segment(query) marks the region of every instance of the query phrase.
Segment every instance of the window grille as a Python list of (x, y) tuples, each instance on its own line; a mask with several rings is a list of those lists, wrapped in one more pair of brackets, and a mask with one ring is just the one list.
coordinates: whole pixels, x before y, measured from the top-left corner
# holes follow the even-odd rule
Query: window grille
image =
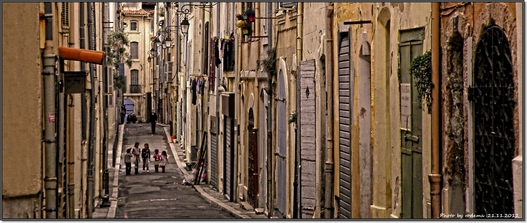
[(131, 70), (130, 91), (130, 93), (140, 93), (139, 88), (140, 87), (138, 83), (138, 70)]

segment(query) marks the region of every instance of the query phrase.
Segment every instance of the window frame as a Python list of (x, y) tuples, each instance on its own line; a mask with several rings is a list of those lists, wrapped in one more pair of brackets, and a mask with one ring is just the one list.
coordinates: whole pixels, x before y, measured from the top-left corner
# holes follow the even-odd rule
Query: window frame
[[(139, 24), (137, 20), (131, 20), (130, 23), (130, 31), (139, 31)], [(135, 23), (135, 29), (133, 29), (134, 25)]]
[[(139, 42), (133, 41), (134, 42), (130, 42), (130, 58), (134, 60), (138, 60), (139, 58)], [(135, 48), (133, 47), (136, 46)], [(135, 58), (134, 56), (135, 54)]]
[(130, 93), (140, 93), (139, 84), (139, 70), (135, 69), (131, 69), (133, 70), (130, 70), (130, 85), (129, 83), (130, 89)]

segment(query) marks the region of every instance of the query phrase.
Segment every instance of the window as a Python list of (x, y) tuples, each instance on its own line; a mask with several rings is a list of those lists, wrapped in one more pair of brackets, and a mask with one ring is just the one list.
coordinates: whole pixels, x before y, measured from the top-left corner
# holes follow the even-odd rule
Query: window
[(234, 50), (234, 41), (235, 41), (234, 37), (234, 33), (231, 33), (230, 38), (221, 40), (221, 46), (220, 50), (223, 51), (223, 67), (224, 71), (234, 71), (235, 58), (234, 57), (235, 53)]
[(245, 12), (247, 9), (252, 8), (253, 8), (253, 3), (251, 2), (245, 2), (243, 3), (242, 4), (242, 12)]
[(154, 32), (154, 27), (155, 27), (154, 23), (154, 19), (151, 19), (150, 22), (150, 33), (153, 34)]
[(139, 88), (138, 80), (139, 80), (138, 74), (138, 70), (131, 70), (130, 83), (130, 93), (140, 93)]
[(278, 2), (277, 4), (277, 8), (292, 8), (296, 7), (296, 2)]
[(130, 30), (133, 31), (138, 31), (138, 22), (134, 20), (133, 20), (131, 21), (130, 22)]
[(138, 59), (138, 42), (131, 42), (130, 44), (130, 48), (131, 58), (134, 59)]
[(62, 5), (62, 11), (61, 18), (62, 26), (66, 26), (69, 27), (69, 3), (65, 2), (63, 2)]

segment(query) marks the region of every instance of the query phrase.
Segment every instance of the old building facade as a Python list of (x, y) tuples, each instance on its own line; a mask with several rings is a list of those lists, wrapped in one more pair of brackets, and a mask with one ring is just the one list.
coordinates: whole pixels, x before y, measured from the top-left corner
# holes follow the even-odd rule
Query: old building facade
[[(3, 174), (3, 218), (90, 218), (95, 205), (108, 190), (104, 187), (105, 171), (109, 152), (108, 143), (115, 138), (116, 123), (115, 92), (108, 87), (108, 76), (104, 66), (103, 31), (102, 20), (110, 21), (110, 5), (99, 3), (3, 3), (4, 35), (4, 54), (13, 56), (4, 57), (4, 71), (6, 84), (16, 87), (3, 94), (15, 101), (6, 100), (4, 106), (12, 108), (4, 114), (4, 152), (25, 154), (25, 159), (4, 159)], [(8, 39), (21, 25), (30, 29), (23, 35), (31, 38)], [(98, 56), (91, 58), (72, 56), (71, 52), (77, 53), (89, 49)], [(31, 89), (19, 92), (16, 82), (34, 85)], [(25, 71), (20, 72), (22, 61), (37, 61), (33, 66), (22, 66)], [(16, 117), (21, 117), (33, 124), (24, 124)], [(22, 46), (27, 50), (20, 51), (10, 47)], [(26, 132), (25, 137), (19, 138), (17, 132)], [(18, 19), (20, 14), (29, 15), (24, 19)], [(17, 100), (26, 94), (30, 94), (23, 100)]]
[[(159, 114), (158, 123), (170, 125), (170, 136), (183, 147), (187, 164), (195, 170), (204, 164), (207, 183), (228, 200), (256, 210), (271, 218), (447, 218), (449, 213), (467, 218), (499, 213), (523, 217), (522, 185), (523, 83), (522, 3), (330, 2), (243, 2), (73, 3), (4, 3), (4, 33), (18, 32), (36, 38), (18, 38), (4, 34), (4, 107), (4, 155), (13, 152), (33, 155), (22, 161), (8, 155), (3, 157), (3, 217), (10, 218), (90, 218), (94, 203), (108, 191), (104, 184), (107, 157), (111, 155), (108, 141), (115, 139), (121, 103), (130, 103), (140, 122), (148, 122), (151, 108)], [(132, 57), (132, 65), (121, 70), (126, 79), (126, 91), (121, 94), (113, 85), (110, 69), (95, 63), (81, 60), (61, 59), (59, 47), (103, 51), (107, 32), (114, 29), (126, 31), (131, 43), (127, 50)], [(65, 83), (73, 72), (86, 72), (85, 84), (78, 91)], [(23, 61), (38, 61), (33, 66), (18, 66)], [(34, 16), (18, 18), (21, 13)], [(17, 49), (23, 44), (24, 53)]]

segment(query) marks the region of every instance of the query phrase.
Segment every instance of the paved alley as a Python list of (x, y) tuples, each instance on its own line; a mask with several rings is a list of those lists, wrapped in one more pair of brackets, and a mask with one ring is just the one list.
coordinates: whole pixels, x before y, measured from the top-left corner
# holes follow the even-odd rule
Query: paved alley
[(176, 164), (173, 153), (166, 139), (165, 133), (162, 126), (158, 125), (156, 129), (156, 134), (151, 134), (149, 124), (139, 123), (125, 125), (123, 136), (123, 141), (121, 154), (125, 152), (127, 148), (131, 148), (135, 142), (139, 142), (142, 149), (144, 143), (148, 143), (153, 154), (154, 149), (167, 152), (169, 162), (165, 173), (159, 172), (155, 174), (152, 162), (150, 165), (150, 170), (148, 174), (139, 167), (139, 174), (135, 174), (132, 166), (132, 175), (125, 175), (125, 169), (123, 164), (119, 171), (119, 184), (117, 206), (115, 214), (116, 219), (132, 218), (185, 219), (191, 218), (198, 219), (220, 219), (235, 218), (230, 213), (210, 204), (191, 186), (182, 184), (184, 178), (183, 174)]

